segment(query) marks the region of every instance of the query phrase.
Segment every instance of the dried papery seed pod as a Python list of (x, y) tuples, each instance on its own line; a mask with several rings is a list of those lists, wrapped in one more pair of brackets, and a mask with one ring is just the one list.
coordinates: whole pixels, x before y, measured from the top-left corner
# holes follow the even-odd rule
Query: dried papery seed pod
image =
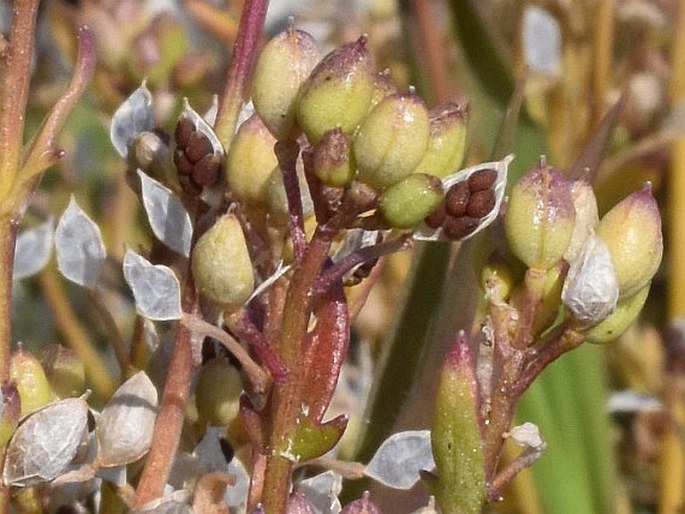
[(636, 320), (647, 298), (651, 284), (648, 284), (632, 296), (620, 299), (613, 313), (601, 322), (588, 330), (584, 334), (587, 341), (596, 344), (604, 344), (615, 340), (623, 334)]
[(491, 169), (496, 171), (496, 178), (491, 188), (494, 193), (495, 203), (489, 213), (479, 219), (466, 217), (464, 221), (457, 222), (452, 220), (460, 219), (446, 215), (442, 221), (442, 225), (436, 228), (432, 228), (425, 221), (414, 230), (413, 238), (419, 240), (434, 241), (465, 240), (475, 235), (493, 222), (499, 213), (506, 186), (508, 166), (513, 159), (513, 155), (509, 155), (500, 161), (488, 162), (460, 170), (442, 179), (443, 188), (448, 192), (454, 185), (462, 183), (468, 183), (469, 178), (475, 173)]
[(240, 308), (254, 290), (254, 280), (251, 261), (242, 228), (235, 216), (228, 214), (218, 219), (213, 226), (198, 239), (191, 256), (191, 265), (196, 287), (203, 296), (229, 309), (235, 309)]
[(378, 189), (382, 189), (398, 182), (412, 173), (422, 158), (427, 148), (429, 135), (429, 121), (428, 112), (421, 98), (413, 92), (387, 96), (364, 119), (355, 136), (354, 143), (354, 153), (358, 170), (358, 179)]
[(437, 106), (429, 111), (430, 127), (428, 146), (421, 160), (413, 172), (430, 174), (442, 179), (462, 164), (466, 145), (467, 123), (467, 111), (457, 104), (449, 103)]
[(418, 174), (412, 174), (401, 181), (387, 188), (380, 196), (379, 212), (392, 228), (407, 229), (414, 227), (437, 207), (443, 198), (444, 194), (441, 181), (432, 175)]
[(252, 87), (252, 98), (256, 111), (274, 136), (279, 140), (296, 137), (296, 102), (300, 88), (320, 59), (320, 53), (316, 43), (312, 36), (306, 32), (289, 27), (271, 39), (263, 48), (256, 63)]
[(651, 184), (647, 183), (643, 188), (633, 193), (617, 204), (601, 219), (597, 229), (597, 235), (605, 241), (611, 253), (618, 280), (621, 297), (630, 297), (650, 282), (660, 265), (663, 253), (663, 244), (660, 211), (651, 191)]
[(339, 127), (345, 132), (352, 133), (362, 120), (368, 111), (374, 90), (371, 56), (366, 46), (366, 37), (362, 36), (356, 41), (333, 50), (316, 66), (309, 77), (301, 87), (297, 108), (297, 122), (312, 144), (316, 143), (327, 131)]
[(353, 178), (356, 170), (356, 166), (352, 149), (352, 139), (349, 135), (344, 133), (340, 128), (336, 128), (325, 133), (321, 139), (314, 147), (312, 159), (312, 164), (315, 174), (320, 181), (325, 185), (333, 187), (342, 187), (349, 183)]
[(126, 465), (139, 459), (148, 451), (151, 443), (158, 405), (157, 390), (143, 370), (134, 375), (121, 385), (110, 399), (98, 418), (95, 431), (98, 446), (95, 463), (96, 467), (109, 467)]
[(572, 263), (577, 259), (580, 254), (586, 239), (595, 228), (599, 221), (597, 202), (591, 186), (585, 180), (578, 180), (573, 183), (571, 193), (576, 214), (574, 229), (569, 244), (563, 257), (567, 262)]
[(88, 407), (84, 398), (71, 398), (52, 403), (32, 413), (21, 421), (10, 441), (6, 450), (3, 472), (3, 483), (22, 487), (52, 480), (63, 473), (76, 454), (86, 429)]
[(590, 326), (595, 325), (605, 319), (615, 310), (619, 294), (618, 282), (608, 247), (599, 237), (592, 232), (588, 237), (576, 261), (571, 265), (565, 280), (561, 296), (563, 302), (577, 320)]
[(512, 190), (507, 206), (505, 218), (505, 231), (511, 252), (530, 268), (545, 270), (549, 269), (562, 259), (571, 239), (575, 223), (575, 210), (571, 194), (571, 183), (562, 173), (550, 167), (541, 159), (540, 163), (520, 179)]
[(258, 115), (254, 114), (244, 122), (240, 126), (229, 149), (226, 162), (226, 179), (229, 187), (242, 200), (248, 203), (253, 203), (267, 202), (269, 181), (274, 170), (278, 170), (278, 161), (274, 151), (276, 140), (264, 124)]

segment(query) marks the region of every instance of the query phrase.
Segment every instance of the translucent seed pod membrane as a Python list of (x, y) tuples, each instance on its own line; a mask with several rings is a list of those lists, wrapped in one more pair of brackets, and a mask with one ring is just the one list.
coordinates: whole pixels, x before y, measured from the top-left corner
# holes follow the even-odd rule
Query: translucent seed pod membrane
[(424, 219), (414, 231), (413, 238), (422, 241), (462, 241), (470, 238), (491, 224), (499, 213), (506, 187), (508, 168), (514, 156), (510, 155), (499, 161), (489, 162), (466, 168), (444, 178), (442, 182), (445, 192), (445, 197), (431, 215)]

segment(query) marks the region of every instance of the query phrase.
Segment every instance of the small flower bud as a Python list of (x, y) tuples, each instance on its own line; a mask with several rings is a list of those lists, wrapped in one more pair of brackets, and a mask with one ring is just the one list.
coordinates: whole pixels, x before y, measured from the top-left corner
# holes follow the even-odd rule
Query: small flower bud
[(379, 210), (383, 217), (393, 228), (406, 229), (412, 228), (432, 212), (440, 203), (444, 195), (442, 184), (438, 178), (431, 175), (421, 174), (412, 174), (401, 181), (389, 187), (381, 194)]
[(366, 45), (366, 39), (363, 35), (356, 42), (342, 46), (328, 54), (314, 69), (309, 77), (301, 87), (297, 110), (297, 122), (313, 145), (328, 131), (339, 126), (345, 133), (350, 133), (357, 127), (368, 111), (374, 89), (371, 57)]
[(213, 359), (202, 367), (199, 375), (195, 393), (196, 405), (201, 420), (213, 426), (228, 426), (237, 415), (239, 408), (239, 398), (243, 388), (239, 371), (225, 359)]
[(599, 221), (597, 204), (595, 196), (591, 186), (583, 180), (579, 180), (574, 182), (571, 189), (571, 193), (576, 214), (575, 224), (571, 240), (564, 254), (564, 258), (567, 262), (572, 263), (578, 258), (588, 236), (595, 228)]
[(312, 163), (315, 174), (324, 185), (335, 187), (342, 187), (349, 183), (354, 176), (356, 169), (352, 152), (352, 139), (349, 135), (344, 133), (340, 128), (336, 128), (325, 133), (321, 139), (314, 147)]
[(510, 267), (497, 253), (493, 253), (487, 260), (483, 266), (480, 273), (480, 283), (488, 301), (495, 305), (499, 305), (507, 301), (513, 289), (515, 281), (513, 273)]
[(320, 59), (320, 54), (316, 43), (309, 33), (290, 27), (273, 38), (264, 46), (256, 63), (252, 88), (252, 99), (256, 111), (273, 135), (278, 139), (284, 139), (295, 136), (296, 102), (300, 87), (307, 78)]
[(563, 256), (569, 244), (574, 229), (575, 219), (575, 211), (571, 194), (571, 184), (563, 174), (542, 162), (521, 178), (511, 192), (505, 215), (505, 228), (508, 242), (512, 252), (530, 268), (546, 270), (555, 265)]
[(364, 120), (355, 136), (354, 149), (360, 180), (376, 188), (381, 189), (398, 182), (410, 174), (421, 160), (427, 148), (430, 124), (427, 110), (422, 100), (414, 93), (392, 95), (386, 98), (374, 108)]
[(466, 145), (467, 121), (467, 112), (461, 107), (455, 104), (444, 104), (433, 109), (429, 112), (430, 124), (430, 131), (428, 147), (422, 159), (415, 169), (413, 173), (426, 173), (442, 178), (458, 169), (463, 159)]
[(202, 295), (215, 302), (223, 305), (229, 309), (239, 308), (247, 299), (253, 291), (254, 281), (251, 262), (244, 235), (239, 222), (234, 216), (229, 214), (219, 218), (213, 226), (199, 238), (192, 253), (192, 271), (196, 286)]
[(597, 234), (607, 245), (611, 254), (616, 272), (621, 297), (630, 297), (651, 281), (661, 262), (663, 251), (661, 220), (658, 206), (651, 193), (651, 186), (648, 182), (642, 189), (631, 194), (612, 208), (602, 219), (597, 228)]
[(21, 415), (22, 417), (48, 404), (52, 399), (52, 393), (48, 380), (41, 364), (31, 353), (23, 349), (19, 349), (12, 354), (10, 361), (10, 366), (9, 375), (11, 380), (15, 381), (21, 402)]
[(566, 277), (561, 296), (563, 302), (568, 308), (576, 319), (583, 323), (594, 325), (604, 320), (615, 310), (619, 294), (618, 283), (608, 246), (592, 232), (586, 239), (585, 243), (578, 257), (571, 266)]
[(258, 116), (253, 115), (242, 123), (228, 151), (226, 166), (226, 179), (229, 186), (241, 200), (250, 203), (258, 203), (266, 200), (269, 179), (274, 169), (278, 168), (278, 161), (274, 151), (276, 140)]
[(621, 336), (633, 323), (637, 318), (648, 296), (650, 285), (648, 284), (633, 295), (629, 297), (621, 298), (618, 303), (614, 312), (601, 322), (584, 333), (586, 340), (591, 343), (602, 344), (610, 342)]

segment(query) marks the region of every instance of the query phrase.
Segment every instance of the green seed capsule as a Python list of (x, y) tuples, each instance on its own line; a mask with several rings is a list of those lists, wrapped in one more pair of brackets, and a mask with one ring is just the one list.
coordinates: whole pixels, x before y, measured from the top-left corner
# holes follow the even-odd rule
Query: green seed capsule
[(228, 214), (218, 219), (214, 225), (206, 233), (201, 236), (192, 252), (192, 271), (196, 286), (201, 294), (213, 301), (224, 306), (228, 309), (237, 309), (248, 299), (254, 288), (252, 265), (243, 232), (239, 222), (233, 215)]
[(612, 257), (619, 287), (621, 298), (632, 296), (650, 282), (660, 265), (663, 253), (663, 244), (660, 213), (656, 202), (651, 193), (651, 184), (646, 184), (642, 189), (633, 193), (613, 207), (602, 219), (597, 228), (597, 234), (607, 245)]
[(237, 415), (239, 398), (243, 388), (239, 371), (224, 359), (213, 359), (212, 361), (204, 365), (200, 371), (196, 388), (196, 406), (201, 419), (214, 426), (227, 426)]
[(525, 175), (514, 187), (510, 196), (505, 215), (505, 228), (508, 242), (512, 252), (530, 268), (545, 270), (549, 269), (562, 259), (571, 239), (575, 224), (575, 210), (571, 194), (571, 184), (561, 173), (542, 162)]
[(296, 101), (300, 87), (307, 78), (320, 59), (319, 51), (315, 41), (307, 32), (288, 28), (270, 40), (261, 51), (255, 67), (252, 91), (252, 99), (257, 112), (276, 139), (286, 139), (297, 135), (295, 130), (296, 118)]
[(254, 115), (242, 123), (228, 151), (226, 162), (226, 179), (229, 186), (240, 199), (248, 203), (258, 203), (266, 201), (269, 179), (273, 170), (278, 167), (278, 161), (274, 151), (276, 140), (258, 116)]
[(387, 97), (374, 108), (364, 120), (355, 137), (354, 144), (354, 152), (357, 164), (359, 179), (375, 188), (382, 189), (398, 182), (412, 173), (421, 160), (428, 145), (430, 121), (427, 109), (419, 96), (411, 92), (404, 94), (398, 94)]
[(613, 341), (622, 335), (634, 322), (637, 318), (647, 298), (651, 284), (647, 285), (630, 297), (620, 299), (614, 312), (600, 323), (593, 327), (585, 333), (586, 340), (591, 343), (602, 344)]
[(16, 382), (17, 388), (21, 401), (21, 415), (22, 417), (48, 404), (52, 399), (52, 392), (46, 375), (40, 362), (30, 352), (20, 349), (12, 354), (10, 361), (10, 368), (9, 373), (10, 379)]
[(368, 111), (374, 90), (374, 83), (371, 59), (366, 43), (366, 39), (363, 35), (356, 42), (340, 47), (329, 54), (317, 65), (301, 88), (297, 111), (297, 119), (300, 127), (305, 132), (311, 143), (316, 143), (329, 130), (339, 127), (346, 133), (352, 133), (362, 120)]
[(317, 178), (325, 185), (333, 187), (342, 187), (349, 183), (354, 176), (356, 169), (352, 152), (352, 139), (339, 128), (327, 132), (318, 143), (314, 146), (312, 165)]
[(383, 217), (393, 228), (406, 229), (412, 228), (435, 210), (444, 196), (444, 192), (441, 181), (434, 176), (422, 174), (412, 174), (385, 190), (381, 196), (379, 209)]
[(428, 147), (422, 159), (413, 173), (424, 173), (443, 178), (458, 169), (462, 162), (465, 153), (468, 115), (465, 109), (455, 104), (445, 104), (429, 111), (430, 123), (430, 131)]

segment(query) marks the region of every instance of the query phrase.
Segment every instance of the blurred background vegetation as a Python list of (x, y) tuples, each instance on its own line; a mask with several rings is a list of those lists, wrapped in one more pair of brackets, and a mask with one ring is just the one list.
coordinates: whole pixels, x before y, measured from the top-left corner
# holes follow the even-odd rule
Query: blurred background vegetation
[[(550, 448), (529, 474), (524, 472), (493, 511), (531, 513), (682, 513), (685, 484), (685, 211), (685, 35), (685, 0), (272, 0), (266, 32), (276, 34), (293, 14), (298, 27), (311, 32), (327, 49), (367, 33), (378, 69), (387, 68), (399, 86), (414, 85), (431, 106), (447, 100), (470, 104), (470, 131), (467, 164), (488, 160), (516, 83), (527, 72), (522, 112), (510, 150), (516, 154), (511, 183), (545, 154), (552, 165), (568, 173), (584, 151), (596, 157), (601, 151), (587, 146), (604, 116), (625, 92), (627, 96), (601, 166), (592, 170), (601, 213), (649, 179), (662, 208), (667, 252), (641, 320), (622, 339), (606, 347), (583, 347), (555, 363), (520, 403), (519, 420), (537, 422)], [(72, 194), (101, 228), (111, 262), (100, 299), (115, 316), (108, 321), (88, 293), (60, 279), (53, 264), (37, 276), (15, 284), (13, 338), (39, 354), (58, 341), (78, 352), (95, 350), (102, 367), (90, 373), (105, 374), (115, 383), (119, 375), (111, 339), (130, 340), (135, 312), (119, 272), (125, 245), (149, 248), (150, 236), (135, 197), (126, 184), (125, 169), (109, 142), (109, 122), (116, 107), (145, 79), (155, 99), (158, 126), (170, 130), (185, 96), (200, 113), (211, 106), (213, 95), (223, 90), (222, 82), (243, 4), (243, 0), (53, 0), (43, 2), (30, 101), (29, 135), (66, 86), (74, 54), (76, 27), (89, 24), (97, 42), (98, 67), (89, 92), (69, 121), (60, 141), (67, 154), (45, 177), (23, 220), (26, 227), (60, 215)], [(373, 441), (387, 434), (403, 407), (404, 396), (386, 404), (393, 418), (374, 435), (363, 433), (359, 400), (368, 391), (372, 364), (381, 357), (392, 363), (391, 383), (408, 393), (429, 362), (424, 343), (456, 327), (434, 325), (436, 319), (469, 319), (463, 312), (476, 301), (466, 290), (478, 241), (457, 249), (417, 248), (416, 255), (389, 258), (354, 330), (356, 343), (349, 374), (361, 373), (354, 396), (340, 395), (337, 407), (355, 413), (358, 431), (352, 430), (342, 453), (363, 458), (364, 448), (355, 448), (356, 440)], [(414, 316), (391, 330), (399, 296), (403, 295)], [(6, 29), (10, 3), (0, 0), (0, 26)], [(401, 340), (405, 358), (392, 361), (390, 346)]]

